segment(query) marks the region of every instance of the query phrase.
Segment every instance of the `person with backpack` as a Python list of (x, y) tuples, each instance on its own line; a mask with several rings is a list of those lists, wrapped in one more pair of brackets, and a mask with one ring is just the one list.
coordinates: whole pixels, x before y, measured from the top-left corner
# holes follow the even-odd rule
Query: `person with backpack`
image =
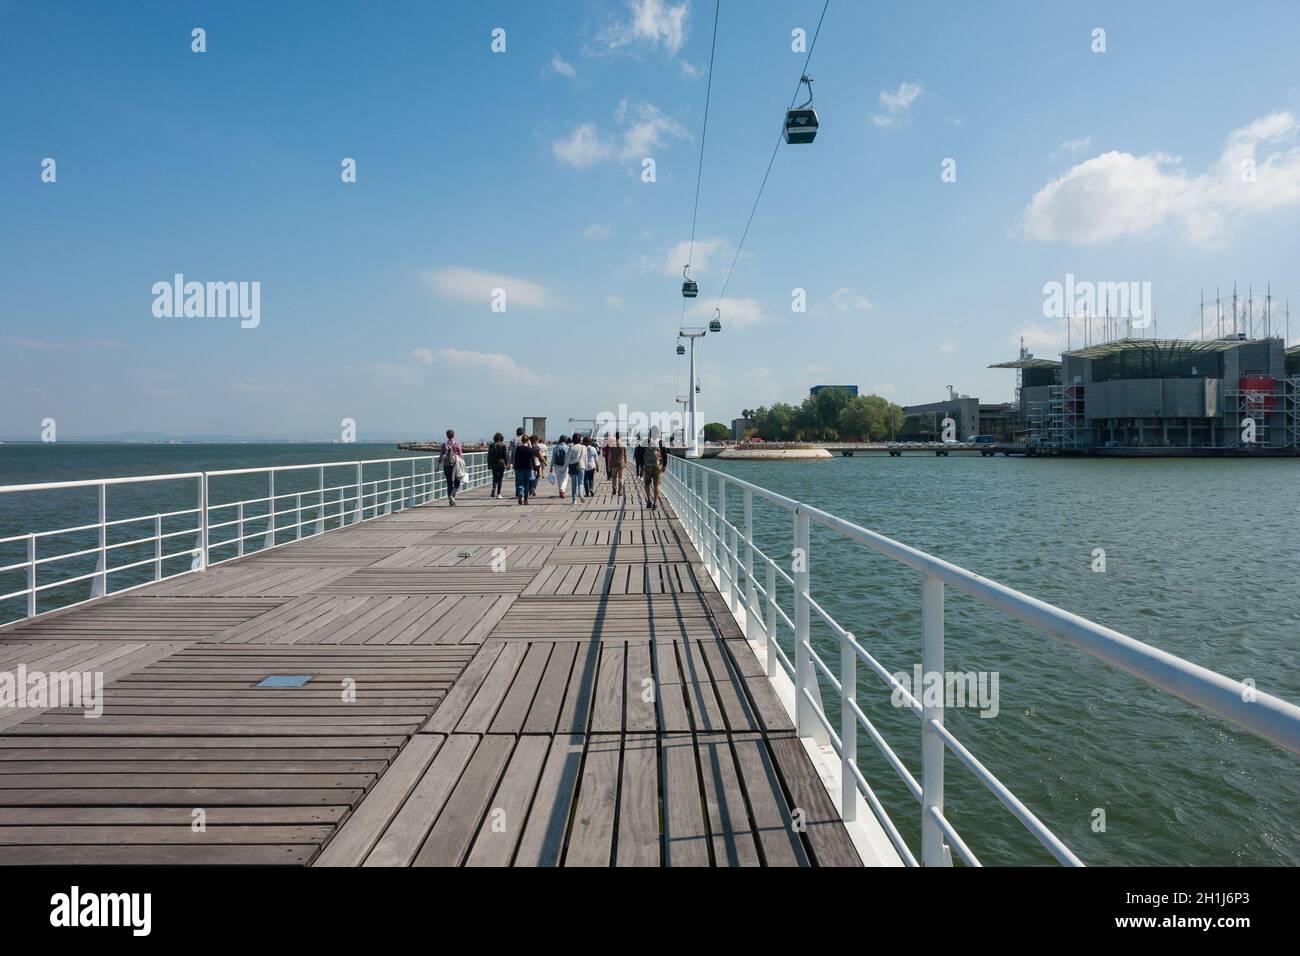
[(454, 430), (448, 429), (446, 433), (446, 439), (440, 447), (439, 464), (443, 470), (447, 492), (449, 506), (454, 506), (456, 502), (455, 497), (465, 473), (462, 444), (455, 438)]
[(526, 505), (532, 488), (536, 450), (526, 438), (519, 436), (516, 441), (513, 456), (513, 466), (515, 473), (515, 483), (517, 504)]
[(580, 436), (575, 432), (569, 445), (568, 466), (568, 477), (571, 488), (571, 504), (577, 504), (582, 497), (583, 473), (585, 469), (585, 457), (586, 453)]
[(508, 449), (501, 433), (497, 431), (488, 450), (488, 463), (492, 479), (491, 498), (498, 499), (502, 497), (502, 488), (504, 475), (508, 460)]
[(647, 509), (656, 510), (658, 506), (661, 473), (660, 458), (660, 453), (663, 449), (662, 439), (660, 439), (658, 451), (653, 445), (647, 444), (644, 460), (643, 475), (646, 503)]
[(550, 464), (560, 499), (565, 498), (565, 491), (568, 486), (568, 459), (570, 452), (567, 436), (561, 435), (552, 449)]
[(625, 494), (623, 483), (623, 475), (627, 453), (618, 432), (614, 434), (614, 444), (607, 448), (607, 456), (609, 464), (609, 478), (616, 493), (621, 496)]

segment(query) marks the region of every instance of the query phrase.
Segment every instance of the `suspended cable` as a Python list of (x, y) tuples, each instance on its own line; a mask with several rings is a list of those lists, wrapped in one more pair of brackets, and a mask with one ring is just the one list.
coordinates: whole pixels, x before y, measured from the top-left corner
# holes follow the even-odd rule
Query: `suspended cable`
[(715, 0), (715, 16), (711, 46), (708, 76), (706, 88), (706, 99), (697, 172), (697, 181), (693, 209), (687, 269), (693, 259), (693, 252), (704, 158), (711, 93), (711, 87), (716, 47), (717, 30), (720, 8), (720, 0)]
[[(776, 156), (784, 137), (785, 126), (783, 122), (757, 195), (731, 265), (722, 286), (715, 305), (719, 307), (730, 281), (770, 174)], [(812, 40), (809, 46), (799, 81), (796, 85), (788, 110), (793, 108), (802, 86), (830, 0), (825, 0)]]

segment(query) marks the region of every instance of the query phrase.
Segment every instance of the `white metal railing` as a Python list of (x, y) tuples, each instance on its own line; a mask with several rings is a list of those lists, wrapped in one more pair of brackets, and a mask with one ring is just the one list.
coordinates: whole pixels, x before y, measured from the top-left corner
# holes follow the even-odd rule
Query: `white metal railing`
[[(949, 848), (971, 866), (981, 864), (944, 815), (944, 755), (951, 752), (1060, 863), (1080, 867), (1083, 862), (944, 726), (943, 700), (921, 702), (811, 596), (810, 527), (815, 524), (921, 574), (922, 673), (944, 674), (944, 598), (946, 586), (1088, 653), (1291, 752), (1300, 754), (1300, 707), (808, 505), (683, 458), (669, 457), (664, 490), (703, 562), (750, 641), (763, 651), (769, 678), (778, 678), (778, 666), (794, 685), (794, 719), (798, 735), (833, 751), (839, 759), (841, 791), (838, 802), (845, 821), (855, 820), (859, 793), (905, 864), (916, 866), (918, 861), (858, 767), (857, 730), (863, 730), (920, 805), (921, 865), (950, 865)], [(920, 719), (922, 779), (918, 781), (858, 704), (857, 662), (863, 662)], [(753, 508), (756, 497), (788, 513), (793, 518), (790, 572), (756, 545)], [(839, 641), (839, 669), (835, 669), (814, 649), (810, 635), (814, 616), (825, 624)], [(840, 719), (837, 730), (823, 705), (819, 671), (839, 699)], [(728, 519), (728, 495), (743, 497), (743, 528)], [(778, 604), (777, 587), (791, 589), (793, 618)], [(782, 633), (793, 637), (794, 661), (779, 646)]]
[[(80, 604), (229, 561), (446, 497), (446, 479), (434, 456), (396, 458), (0, 486), (0, 500), (80, 489), (96, 493), (95, 519), (68, 526), (0, 537), (0, 549), (21, 547), (26, 553), (21, 561), (0, 564), (0, 592), (6, 592), (5, 576), (25, 575), (25, 586), (0, 594), (0, 625)], [(131, 489), (156, 509), (161, 498), (170, 504), (163, 510), (137, 509), (124, 517), (110, 517), (110, 492)], [(484, 452), (465, 454), (466, 472), (461, 488), (469, 489), (491, 480)], [(245, 488), (265, 475), (266, 493), (213, 502), (213, 487), (228, 483)], [(327, 483), (327, 473), (346, 472), (347, 481)], [(11, 614), (5, 605), (22, 601), (23, 611)], [(71, 587), (89, 596), (69, 599)], [(125, 540), (109, 541), (110, 534), (121, 534)], [(54, 606), (40, 608), (41, 597)]]

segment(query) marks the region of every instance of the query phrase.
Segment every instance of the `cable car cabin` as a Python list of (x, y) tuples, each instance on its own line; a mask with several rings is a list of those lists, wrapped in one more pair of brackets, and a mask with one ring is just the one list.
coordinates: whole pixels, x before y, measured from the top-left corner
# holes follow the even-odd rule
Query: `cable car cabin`
[(682, 295), (686, 298), (695, 298), (698, 294), (698, 285), (696, 281), (687, 279), (682, 283)]
[(676, 347), (676, 355), (685, 355), (685, 347), (679, 343)]
[(804, 144), (813, 142), (818, 130), (818, 118), (815, 110), (811, 108), (798, 108), (787, 111), (784, 137), (787, 144)]
[(722, 327), (720, 320), (715, 318), (710, 321), (708, 327), (710, 332), (720, 332)]

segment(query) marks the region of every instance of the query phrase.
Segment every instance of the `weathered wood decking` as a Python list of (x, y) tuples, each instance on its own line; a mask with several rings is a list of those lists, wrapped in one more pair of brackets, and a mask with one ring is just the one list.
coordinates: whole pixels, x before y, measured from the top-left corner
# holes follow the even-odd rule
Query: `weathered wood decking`
[[(487, 497), (486, 489), (341, 530), (0, 631), (0, 669), (103, 670), (107, 682), (103, 717), (87, 720), (79, 710), (0, 710), (0, 863), (272, 863), (328, 865), (858, 865), (859, 858), (785, 712), (667, 505), (650, 512), (630, 479), (626, 501), (601, 480), (598, 497), (574, 506), (547, 486), (528, 507)], [(267, 675), (310, 675), (302, 688), (256, 688)]]

